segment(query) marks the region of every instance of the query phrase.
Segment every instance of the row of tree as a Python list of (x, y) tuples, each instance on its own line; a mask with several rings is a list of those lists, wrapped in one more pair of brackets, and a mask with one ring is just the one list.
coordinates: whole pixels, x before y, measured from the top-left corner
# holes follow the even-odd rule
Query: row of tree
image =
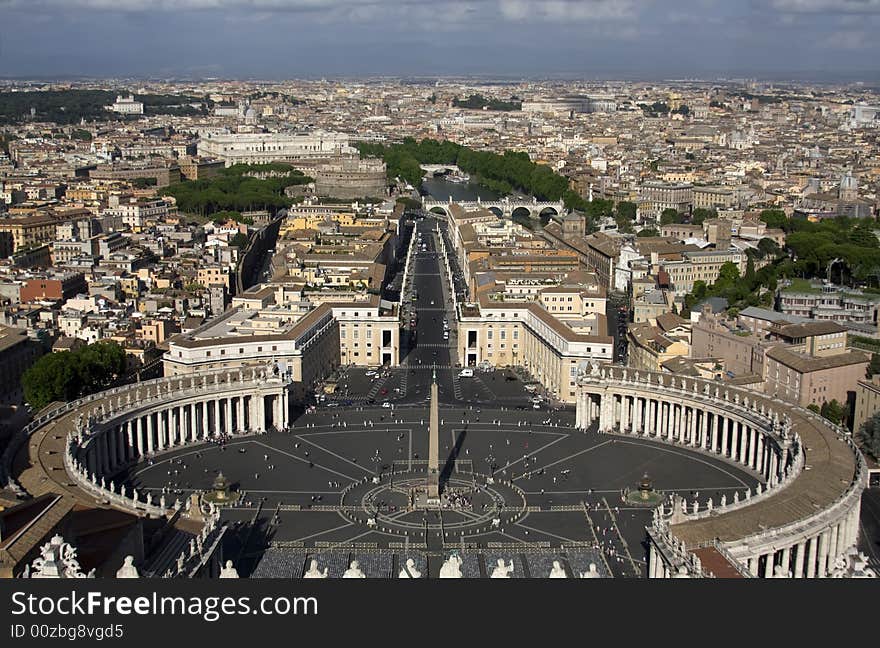
[[(69, 90), (22, 92), (0, 92), (0, 124), (9, 124), (18, 123), (31, 118), (31, 109), (35, 110), (33, 119), (61, 124), (77, 124), (81, 119), (92, 120), (122, 119), (123, 116), (108, 112), (105, 107), (115, 102), (117, 93), (112, 91), (73, 89)], [(207, 99), (198, 97), (179, 95), (148, 95), (137, 95), (137, 100), (143, 102), (145, 114), (172, 114), (183, 115), (204, 114), (207, 109)], [(203, 109), (196, 109), (188, 105), (192, 103), (203, 103)]]
[[(738, 266), (731, 262), (724, 263), (719, 270), (719, 276), (713, 284), (707, 285), (705, 281), (699, 280), (694, 282), (691, 292), (685, 295), (683, 314), (687, 314), (699, 303), (709, 297), (720, 297), (726, 299), (732, 313), (749, 306), (771, 307), (779, 279), (784, 276), (790, 276), (791, 269), (790, 260), (782, 254), (780, 248), (770, 239), (762, 239), (759, 243), (760, 249), (747, 251), (748, 259), (745, 273), (741, 276)], [(772, 261), (755, 271), (755, 260), (766, 256), (771, 255)]]
[[(178, 209), (186, 213), (210, 216), (218, 212), (238, 212), (264, 209), (272, 211), (292, 205), (294, 201), (285, 196), (284, 191), (287, 186), (308, 184), (314, 180), (289, 165), (275, 163), (271, 165), (252, 165), (238, 164), (223, 170), (213, 178), (178, 183), (163, 189), (161, 194), (175, 197)], [(269, 171), (281, 174), (273, 177), (259, 178), (249, 175), (255, 173), (264, 173)]]
[(507, 101), (497, 99), (487, 98), (480, 94), (472, 94), (464, 100), (454, 98), (452, 103), (454, 107), (469, 109), (484, 109), (496, 111), (519, 111), (522, 107), (522, 101), (516, 97), (512, 97)]
[(872, 219), (852, 219), (844, 217), (823, 219), (818, 222), (813, 222), (804, 217), (789, 218), (781, 210), (764, 210), (759, 217), (770, 227), (782, 229), (786, 232), (786, 247), (791, 254), (793, 275), (806, 278), (819, 276), (828, 278), (829, 264), (837, 259), (834, 269), (839, 273), (836, 277), (840, 283), (863, 283), (880, 287), (880, 242), (874, 232), (876, 224)]
[(47, 354), (38, 359), (22, 376), (22, 383), (25, 399), (33, 409), (38, 411), (54, 401), (69, 401), (105, 389), (126, 372), (126, 354), (122, 347), (111, 341), (101, 341), (75, 350)]
[[(420, 187), (423, 174), (420, 164), (453, 164), (474, 177), (479, 183), (503, 194), (516, 190), (534, 196), (540, 200), (554, 201), (564, 200), (566, 208), (586, 211), (590, 204), (569, 187), (569, 179), (556, 173), (548, 166), (532, 162), (525, 152), (505, 151), (501, 154), (488, 151), (477, 151), (452, 142), (429, 139), (418, 141), (412, 138), (405, 138), (402, 143), (389, 145), (374, 143), (361, 143), (357, 145), (361, 155), (382, 158), (385, 162), (390, 176), (399, 178), (416, 187)], [(608, 210), (598, 205), (592, 209), (596, 213)]]

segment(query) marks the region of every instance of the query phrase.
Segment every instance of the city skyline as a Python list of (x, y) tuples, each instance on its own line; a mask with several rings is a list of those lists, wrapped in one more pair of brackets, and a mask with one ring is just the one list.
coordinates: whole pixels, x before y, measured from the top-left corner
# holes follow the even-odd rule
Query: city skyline
[(0, 12), (7, 27), (0, 43), (0, 78), (118, 77), (257, 78), (400, 76), (475, 76), (639, 79), (749, 77), (769, 80), (874, 81), (880, 76), (874, 63), (880, 48), (869, 35), (880, 23), (880, 3), (870, 0), (771, 0), (732, 4), (708, 0), (679, 0), (669, 3), (604, 0), (581, 1), (507, 0), (472, 2), (391, 2), (387, 0), (193, 0), (174, 2), (75, 0), (71, 2), (0, 0)]

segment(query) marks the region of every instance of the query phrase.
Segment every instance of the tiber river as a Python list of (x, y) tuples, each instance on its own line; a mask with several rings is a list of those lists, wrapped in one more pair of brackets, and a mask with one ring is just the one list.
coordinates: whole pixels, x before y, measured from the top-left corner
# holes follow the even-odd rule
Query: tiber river
[(451, 195), (453, 201), (476, 201), (478, 197), (484, 201), (491, 201), (499, 199), (502, 195), (481, 185), (469, 182), (465, 183), (459, 183), (449, 182), (442, 178), (433, 178), (423, 180), (421, 188), (422, 195), (428, 195), (439, 201), (448, 201)]

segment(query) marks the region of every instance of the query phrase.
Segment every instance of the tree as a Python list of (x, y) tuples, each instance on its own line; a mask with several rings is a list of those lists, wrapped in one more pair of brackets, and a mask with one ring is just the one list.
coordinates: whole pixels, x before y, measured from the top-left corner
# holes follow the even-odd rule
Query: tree
[(694, 208), (691, 218), (691, 223), (697, 225), (702, 225), (705, 220), (714, 218), (718, 215), (714, 210), (702, 208)]
[(776, 229), (785, 229), (789, 222), (789, 220), (784, 211), (780, 210), (769, 209), (761, 211), (759, 218), (766, 223), (768, 227)]
[(856, 433), (856, 439), (863, 451), (870, 455), (876, 461), (880, 461), (880, 412), (877, 412), (865, 421)]
[(765, 256), (769, 255), (774, 257), (778, 256), (781, 252), (779, 245), (772, 239), (766, 237), (759, 240), (758, 245), (758, 250)]
[(114, 342), (104, 341), (85, 346), (75, 351), (66, 351), (44, 355), (22, 375), (22, 384), (26, 401), (37, 411), (54, 401), (69, 401), (105, 388), (125, 372), (126, 366), (126, 355), (124, 349)]
[(739, 270), (736, 264), (730, 261), (723, 263), (719, 270), (719, 276), (715, 283), (716, 286), (720, 285), (725, 286), (736, 284), (735, 283), (740, 279)]
[(248, 241), (248, 236), (241, 232), (237, 232), (229, 241), (229, 245), (236, 247), (242, 248), (246, 246)]
[(637, 237), (653, 237), (660, 236), (660, 232), (653, 228), (644, 228), (637, 233)]
[(845, 423), (846, 415), (846, 408), (835, 399), (831, 400), (833, 401), (823, 403), (820, 409), (820, 415), (837, 425), (842, 425)]
[(632, 222), (624, 216), (616, 213), (615, 220), (619, 232), (629, 234), (633, 233), (633, 226)]
[(130, 182), (134, 188), (140, 189), (144, 189), (158, 185), (157, 184), (157, 178), (135, 178)]
[(421, 208), (421, 202), (409, 197), (404, 196), (396, 198), (396, 204), (403, 204), (405, 208), (410, 209), (417, 209)]
[(637, 207), (636, 203), (626, 201), (622, 201), (617, 204), (616, 210), (618, 215), (625, 218), (631, 222), (636, 221)]
[(880, 373), (880, 354), (872, 353), (870, 362), (866, 370), (866, 378), (870, 379), (875, 375)]
[(619, 231), (623, 233), (631, 233), (634, 231), (633, 227), (636, 217), (636, 213), (637, 207), (635, 203), (623, 201), (617, 204), (614, 217)]
[(682, 217), (680, 213), (676, 210), (672, 208), (667, 208), (662, 211), (660, 221), (661, 225), (667, 225), (682, 222)]

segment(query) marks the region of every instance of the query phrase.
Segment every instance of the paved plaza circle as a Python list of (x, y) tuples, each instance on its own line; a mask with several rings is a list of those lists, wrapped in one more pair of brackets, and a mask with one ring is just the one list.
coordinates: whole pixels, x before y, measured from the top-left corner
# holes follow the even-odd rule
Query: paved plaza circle
[(442, 504), (427, 508), (421, 507), (414, 500), (425, 485), (427, 471), (407, 470), (387, 474), (350, 485), (343, 491), (340, 502), (340, 513), (354, 524), (416, 540), (423, 540), (431, 533), (443, 532), (444, 539), (455, 538), (469, 538), (473, 535), (507, 527), (527, 515), (526, 493), (512, 483), (495, 479), (488, 475), (470, 472), (465, 466), (465, 472), (457, 473), (444, 480)]
[(627, 503), (624, 492), (636, 489), (646, 473), (664, 502), (676, 493), (689, 500), (741, 496), (759, 480), (743, 468), (706, 453), (651, 440), (576, 430), (571, 410), (533, 412), (506, 408), (440, 407), (440, 465), (448, 472), (443, 481), (444, 494), (459, 498), (459, 506), (426, 510), (412, 507), (411, 494), (425, 483), (428, 445), (427, 410), (417, 404), (394, 411), (379, 407), (321, 408), (298, 417), (289, 431), (231, 438), (224, 446), (209, 442), (164, 453), (133, 467), (127, 475), (128, 483), (142, 491), (184, 500), (193, 493), (209, 490), (220, 471), (241, 496), (240, 501), (223, 509), (223, 518), (234, 526), (259, 525), (265, 532), (265, 547), (291, 547), (298, 551), (321, 553), (367, 548), (390, 550), (406, 546), (439, 556), (464, 545), (484, 550), (555, 551), (575, 547), (597, 548), (610, 556), (609, 570), (624, 576), (643, 575), (645, 528), (651, 521), (653, 508)]

